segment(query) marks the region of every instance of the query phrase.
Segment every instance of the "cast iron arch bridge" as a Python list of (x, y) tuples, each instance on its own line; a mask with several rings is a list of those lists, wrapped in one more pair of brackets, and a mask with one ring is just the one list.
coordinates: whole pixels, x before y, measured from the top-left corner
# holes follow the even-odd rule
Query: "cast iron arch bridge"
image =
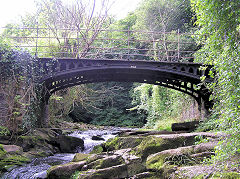
[(47, 118), (48, 114), (47, 109), (49, 97), (55, 92), (62, 89), (82, 84), (111, 81), (126, 82), (136, 82), (154, 84), (177, 90), (192, 96), (197, 102), (199, 106), (203, 106), (207, 111), (212, 107), (212, 103), (209, 99), (211, 93), (201, 81), (201, 76), (205, 75), (205, 82), (209, 83), (213, 81), (208, 74), (212, 66), (205, 66), (205, 70), (200, 70), (200, 67), (204, 65), (200, 63), (193, 63), (193, 53), (200, 48), (196, 43), (193, 37), (194, 34), (180, 33), (179, 31), (171, 32), (150, 32), (126, 30), (78, 29), (55, 29), (57, 30), (42, 28), (18, 28), (17, 31), (26, 31), (29, 33), (17, 33), (20, 34), (29, 34), (25, 36), (21, 35), (13, 35), (12, 31), (17, 30), (9, 27), (4, 35), (13, 41), (11, 43), (18, 47), (27, 49), (38, 57), (39, 63), (42, 69), (41, 79), (37, 82), (45, 85), (45, 90), (43, 94), (43, 118)]
[(199, 70), (202, 64), (198, 63), (168, 62), (144, 61), (114, 60), (105, 60), (97, 59), (93, 60), (89, 59), (55, 59), (52, 65), (48, 63), (53, 59), (45, 58), (40, 58), (39, 60), (43, 70), (45, 69), (41, 75), (40, 83), (44, 84), (47, 90), (45, 92), (45, 101), (47, 102), (50, 96), (55, 92), (62, 89), (82, 84), (91, 83), (111, 81), (122, 82), (134, 82), (154, 84), (173, 89), (187, 94), (193, 97), (197, 101), (199, 105), (204, 104), (205, 109), (209, 109), (212, 105), (212, 101), (209, 101), (210, 91), (201, 83), (201, 76), (206, 76), (205, 82), (209, 83), (213, 81), (208, 74), (210, 69), (209, 65), (205, 71)]

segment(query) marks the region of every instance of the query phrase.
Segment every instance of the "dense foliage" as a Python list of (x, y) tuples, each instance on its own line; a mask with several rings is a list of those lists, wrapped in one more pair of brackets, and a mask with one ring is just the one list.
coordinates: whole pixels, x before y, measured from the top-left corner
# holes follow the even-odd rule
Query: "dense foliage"
[(3, 98), (7, 107), (7, 109), (2, 116), (1, 125), (7, 126), (11, 131), (16, 132), (19, 127), (29, 128), (33, 126), (37, 126), (37, 120), (36, 113), (38, 109), (35, 108), (37, 103), (36, 92), (36, 86), (34, 82), (38, 79), (39, 75), (39, 70), (37, 66), (37, 60), (33, 57), (27, 52), (20, 49), (11, 49), (9, 44), (1, 38), (0, 41), (0, 93), (3, 94)]
[(184, 94), (175, 90), (168, 89), (157, 85), (146, 84), (136, 86), (134, 89), (132, 105), (136, 106), (131, 109), (136, 109), (140, 112), (145, 112), (147, 115), (147, 123), (146, 127), (161, 129), (165, 127), (171, 129), (171, 123), (176, 122), (180, 120), (184, 121), (187, 120), (194, 120), (199, 117), (199, 114), (195, 100)]
[[(177, 44), (171, 44), (166, 41), (177, 41), (175, 33), (178, 32), (191, 32), (193, 28), (191, 6), (190, 1), (186, 0), (168, 1), (170, 0), (143, 0), (138, 9), (131, 13), (125, 18), (115, 23), (115, 27), (122, 29), (140, 30), (144, 29), (146, 31), (155, 31), (162, 32), (162, 34), (154, 34), (154, 36), (150, 36), (146, 35), (142, 38), (155, 40), (157, 42), (153, 46), (153, 48), (159, 48), (162, 52), (156, 55), (154, 59), (155, 61), (164, 60), (166, 56), (175, 56), (177, 52), (169, 52), (170, 49), (177, 49)], [(199, 118), (199, 114), (196, 113), (197, 108), (194, 104), (194, 100), (189, 96), (176, 91), (164, 88), (156, 85), (146, 84), (136, 84), (132, 94), (133, 100), (132, 104), (134, 105), (133, 110), (137, 110), (141, 113), (147, 113), (147, 127), (153, 127), (161, 129), (161, 121), (168, 121), (175, 122), (179, 119), (188, 120)], [(197, 45), (188, 45), (187, 43), (180, 46), (181, 50), (195, 51), (198, 49)], [(185, 42), (194, 42), (193, 38), (186, 36), (181, 36), (181, 40)], [(135, 44), (135, 47), (145, 48), (150, 44)], [(194, 114), (190, 115), (183, 115), (188, 111), (193, 111)], [(166, 34), (163, 32), (172, 32), (172, 34)], [(182, 58), (185, 54), (181, 54)], [(194, 110), (191, 110), (193, 105)], [(173, 118), (176, 120), (169, 120)]]
[(240, 137), (239, 133), (240, 127), (240, 54), (240, 15), (239, 0), (225, 0), (221, 1), (217, 0), (192, 0), (192, 6), (196, 13), (197, 24), (199, 28), (198, 34), (205, 35), (205, 39), (198, 39), (205, 42), (205, 44), (202, 49), (198, 52), (197, 57), (199, 61), (214, 65), (216, 82), (210, 85), (213, 91), (213, 96), (215, 103), (214, 115), (209, 123), (219, 130), (224, 130), (231, 134), (225, 143), (218, 148), (218, 152), (222, 158), (223, 159), (240, 152)]
[(142, 127), (145, 123), (145, 114), (140, 114), (135, 111), (130, 111), (127, 109), (131, 108), (131, 99), (130, 92), (132, 87), (132, 83), (104, 82), (106, 83), (90, 84), (87, 86), (91, 89), (93, 94), (89, 93), (89, 99), (91, 99), (88, 106), (84, 106), (80, 104), (76, 107), (70, 115), (74, 120), (99, 125), (122, 126), (138, 127)]

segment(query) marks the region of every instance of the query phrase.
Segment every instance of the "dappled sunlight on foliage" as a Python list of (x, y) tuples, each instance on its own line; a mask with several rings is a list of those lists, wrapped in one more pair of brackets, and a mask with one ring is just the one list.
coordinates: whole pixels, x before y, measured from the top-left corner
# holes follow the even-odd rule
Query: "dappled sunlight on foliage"
[(218, 130), (224, 130), (231, 135), (217, 148), (217, 158), (224, 160), (229, 157), (238, 153), (239, 155), (240, 145), (239, 135), (240, 125), (240, 82), (240, 43), (239, 45), (240, 37), (239, 31), (240, 21), (240, 16), (239, 1), (237, 0), (230, 1), (204, 0), (192, 0), (192, 6), (196, 13), (197, 20), (196, 23), (200, 28), (198, 32), (200, 34), (205, 35), (205, 39), (201, 39), (205, 44), (201, 50), (196, 54), (197, 60), (209, 64), (214, 65), (215, 76), (216, 82), (209, 85), (213, 91), (213, 98), (215, 102), (215, 107), (213, 112), (216, 118), (212, 120), (218, 128)]

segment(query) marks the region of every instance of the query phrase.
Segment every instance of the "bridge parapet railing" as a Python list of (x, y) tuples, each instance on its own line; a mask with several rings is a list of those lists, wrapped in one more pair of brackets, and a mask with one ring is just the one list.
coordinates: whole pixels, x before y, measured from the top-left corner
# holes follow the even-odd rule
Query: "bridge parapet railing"
[(102, 29), (55, 29), (35, 27), (34, 28), (26, 27), (2, 27), (1, 37), (8, 39), (12, 47), (24, 49), (41, 58), (51, 57), (56, 58), (74, 58), (97, 59), (111, 59), (134, 60), (145, 60), (187, 62), (193, 62), (195, 51), (199, 49), (199, 45), (197, 45), (194, 34), (186, 33), (181, 33), (178, 31), (167, 32), (145, 31), (139, 31), (127, 29), (128, 30)]

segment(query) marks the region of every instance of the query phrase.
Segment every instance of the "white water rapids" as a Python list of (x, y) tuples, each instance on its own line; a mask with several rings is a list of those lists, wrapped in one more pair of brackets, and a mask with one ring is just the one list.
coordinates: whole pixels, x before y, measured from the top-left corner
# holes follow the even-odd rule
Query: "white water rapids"
[[(69, 162), (73, 159), (75, 154), (74, 153), (70, 154), (59, 153), (61, 154), (56, 154), (52, 156), (40, 158), (37, 158), (33, 159), (31, 163), (16, 167), (11, 168), (8, 172), (4, 173), (4, 175), (0, 177), (2, 179), (41, 179), (46, 178), (47, 171), (51, 166), (68, 163)], [(93, 147), (107, 141), (107, 140), (116, 136), (118, 132), (122, 130), (121, 128), (112, 128), (105, 130), (94, 130), (80, 131), (76, 131), (68, 135), (71, 136), (80, 138), (84, 140), (84, 151), (78, 150), (78, 152), (84, 153), (88, 153), (92, 151)], [(103, 139), (105, 140), (92, 140), (92, 136), (96, 136)]]

